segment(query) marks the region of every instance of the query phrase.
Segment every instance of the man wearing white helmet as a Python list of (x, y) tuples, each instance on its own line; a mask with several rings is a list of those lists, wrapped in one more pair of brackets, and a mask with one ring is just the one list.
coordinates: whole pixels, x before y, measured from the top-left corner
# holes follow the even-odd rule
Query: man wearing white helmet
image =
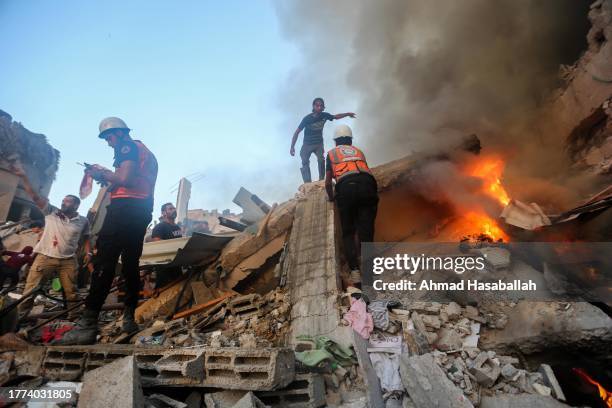
[(115, 274), (116, 264), (121, 256), (122, 272), (126, 287), (125, 306), (123, 317), (123, 331), (128, 333), (139, 330), (134, 318), (140, 288), (139, 259), (142, 253), (144, 236), (148, 225), (152, 220), (153, 198), (158, 168), (157, 159), (143, 143), (130, 137), (130, 130), (124, 121), (115, 117), (110, 117), (101, 121), (99, 128), (99, 138), (104, 139), (114, 150), (114, 172), (95, 165), (85, 170), (96, 180), (110, 184), (109, 190), (111, 199), (104, 222), (97, 239), (97, 253), (90, 291), (85, 304), (86, 308), (77, 323), (77, 327), (66, 334), (59, 344), (91, 344), (96, 340), (98, 315), (110, 290)]
[[(378, 201), (377, 184), (368, 166), (365, 156), (361, 150), (352, 145), (352, 129), (346, 125), (340, 125), (335, 130), (334, 139), (336, 147), (327, 152), (325, 185), (329, 201), (336, 201), (341, 223), (344, 250), (351, 272), (351, 280), (353, 284), (361, 284), (361, 274), (359, 270), (359, 251), (361, 242), (372, 242), (374, 237), (374, 226), (377, 210)], [(365, 273), (363, 277), (363, 284), (368, 286), (372, 284), (371, 273)], [(335, 192), (334, 190), (333, 181), (335, 181)]]

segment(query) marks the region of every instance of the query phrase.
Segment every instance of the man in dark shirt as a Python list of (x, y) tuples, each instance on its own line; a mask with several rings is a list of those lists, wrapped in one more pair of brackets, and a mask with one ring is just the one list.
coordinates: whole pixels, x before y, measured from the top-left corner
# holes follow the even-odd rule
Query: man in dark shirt
[[(161, 220), (154, 228), (152, 232), (152, 241), (157, 241), (178, 238), (182, 237), (182, 233), (181, 228), (175, 222), (177, 215), (176, 209), (172, 203), (164, 203), (161, 208), (162, 215)], [(177, 279), (182, 275), (182, 271), (180, 267), (170, 268), (156, 268), (156, 288), (160, 288)]]
[(25, 246), (20, 252), (15, 252), (6, 250), (2, 250), (1, 253), (4, 256), (9, 256), (10, 258), (2, 265), (0, 265), (0, 288), (1, 290), (5, 282), (8, 278), (10, 288), (16, 286), (19, 280), (19, 272), (23, 266), (27, 264), (31, 266), (34, 260), (33, 251), (33, 247), (29, 246)]
[(323, 98), (318, 97), (313, 100), (312, 107), (312, 112), (304, 117), (293, 135), (290, 151), (291, 156), (295, 156), (295, 146), (299, 134), (304, 128), (304, 139), (300, 154), (302, 166), (301, 170), (303, 181), (307, 183), (312, 181), (311, 176), (309, 163), (311, 154), (314, 153), (318, 162), (319, 180), (323, 180), (325, 173), (324, 146), (322, 133), (325, 122), (347, 117), (355, 118), (355, 114), (351, 112), (333, 115), (324, 111), (325, 107)]
[(161, 210), (162, 215), (161, 222), (155, 226), (152, 232), (152, 241), (164, 240), (182, 237), (182, 232), (180, 227), (175, 222), (177, 215), (176, 209), (172, 203), (166, 203), (162, 205)]

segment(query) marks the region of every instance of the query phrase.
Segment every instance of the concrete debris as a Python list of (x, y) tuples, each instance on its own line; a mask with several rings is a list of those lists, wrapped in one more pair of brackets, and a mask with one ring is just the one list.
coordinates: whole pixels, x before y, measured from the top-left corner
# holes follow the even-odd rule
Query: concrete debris
[(446, 376), (442, 370), (436, 363), (433, 354), (429, 353), (421, 356), (412, 356), (402, 355), (400, 361), (400, 370), (402, 382), (415, 405), (420, 407), (472, 408), (473, 405), (460, 389), (453, 384)]
[(251, 392), (248, 392), (235, 404), (231, 408), (263, 408), (267, 407)]
[(136, 365), (136, 359), (132, 356), (128, 356), (86, 373), (83, 379), (83, 386), (79, 398), (78, 407), (90, 408), (105, 408), (113, 406), (120, 407), (144, 407), (144, 400), (143, 391), (141, 385), (139, 372)]
[(256, 394), (262, 402), (271, 407), (286, 408), (294, 408), (319, 407), (324, 406), (326, 402), (325, 393), (325, 384), (322, 376), (317, 374), (310, 373), (308, 374), (297, 374), (294, 380), (284, 388), (276, 391), (258, 392)]
[(550, 408), (559, 408), (568, 407), (568, 405), (562, 403), (552, 398), (539, 395), (522, 394), (514, 395), (507, 395), (487, 396), (483, 396), (481, 401), (480, 408), (523, 408), (527, 407)]
[(543, 380), (545, 385), (551, 388), (552, 396), (561, 401), (567, 401), (561, 387), (557, 380), (555, 375), (552, 369), (549, 365), (545, 364), (541, 364), (538, 372), (543, 375)]

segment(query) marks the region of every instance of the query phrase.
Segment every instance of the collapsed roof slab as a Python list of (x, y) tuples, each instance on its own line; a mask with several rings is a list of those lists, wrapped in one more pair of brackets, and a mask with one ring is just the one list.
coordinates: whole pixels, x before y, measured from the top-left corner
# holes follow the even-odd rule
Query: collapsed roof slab
[(140, 266), (159, 266), (170, 267), (196, 265), (213, 258), (217, 256), (226, 244), (232, 240), (236, 234), (219, 235), (198, 233), (194, 233), (193, 236), (145, 243), (143, 246), (143, 251), (140, 261)]

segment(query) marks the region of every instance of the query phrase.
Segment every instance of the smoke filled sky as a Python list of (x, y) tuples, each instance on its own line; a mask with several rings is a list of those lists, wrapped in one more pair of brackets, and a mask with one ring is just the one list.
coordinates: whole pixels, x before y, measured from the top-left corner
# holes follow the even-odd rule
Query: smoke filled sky
[[(199, 180), (194, 184), (190, 208), (234, 208), (230, 201), (241, 184), (271, 203), (289, 198), (301, 183), (299, 158), (288, 156), (291, 135), (315, 96), (323, 96), (330, 113), (356, 111), (358, 119), (341, 121), (354, 127), (355, 143), (363, 147), (372, 164), (379, 164), (417, 150), (436, 148), (465, 131), (475, 131), (491, 145), (501, 145), (517, 136), (498, 131), (537, 104), (555, 84), (559, 63), (573, 63), (585, 43), (587, 1), (575, 0), (426, 1), (298, 1), (154, 2), (149, 1), (61, 2), (7, 0), (0, 2), (0, 34), (4, 45), (1, 65), (0, 107), (32, 131), (46, 134), (51, 144), (61, 152), (60, 168), (51, 193), (51, 202), (58, 203), (63, 195), (76, 192), (82, 173), (76, 161), (112, 165), (112, 150), (96, 137), (98, 121), (107, 116), (121, 116), (133, 130), (133, 138), (142, 139), (157, 156), (160, 166), (155, 205), (175, 200), (177, 180), (184, 175)], [(325, 126), (326, 149), (331, 147), (334, 123)]]

